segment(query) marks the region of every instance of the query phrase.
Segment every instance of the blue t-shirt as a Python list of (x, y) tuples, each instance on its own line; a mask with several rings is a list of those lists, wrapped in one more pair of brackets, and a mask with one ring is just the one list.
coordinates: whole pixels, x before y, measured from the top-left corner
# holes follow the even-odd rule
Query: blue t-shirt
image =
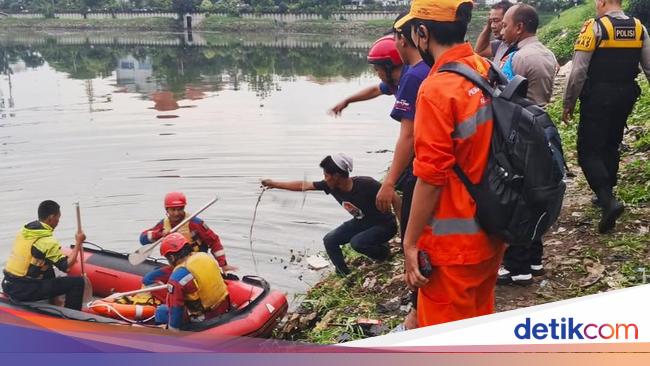
[[(421, 84), (430, 72), (430, 67), (423, 61), (422, 61), (411, 67), (405, 65), (402, 70), (400, 77), (399, 85), (396, 92), (392, 92), (390, 86), (382, 82), (379, 87), (383, 94), (390, 95), (395, 94), (396, 101), (390, 114), (392, 118), (401, 123), (402, 119), (406, 119), (414, 121), (415, 113), (415, 107), (419, 88)], [(412, 161), (399, 178), (395, 186), (399, 189), (405, 189), (401, 186), (409, 179), (414, 179), (412, 172)]]
[(404, 76), (408, 71), (411, 67), (408, 65), (403, 65), (400, 75), (400, 81), (398, 86), (397, 87), (393, 85), (388, 84), (382, 81), (379, 85), (380, 91), (385, 95), (395, 95), (398, 91), (399, 85), (401, 85), (401, 81)]
[(396, 101), (390, 114), (392, 118), (399, 122), (405, 118), (413, 121), (415, 114), (415, 107), (418, 90), (422, 82), (429, 75), (430, 67), (423, 61), (422, 61), (411, 67), (405, 65), (402, 70), (397, 90), (384, 82), (380, 83), (380, 89), (383, 94), (388, 95), (395, 95)]
[[(382, 94), (387, 95), (393, 95), (397, 92), (397, 88), (394, 86), (386, 83), (382, 81), (379, 85), (380, 90)], [(405, 71), (408, 67), (408, 66), (404, 65), (402, 71), (400, 75), (400, 80), (402, 75), (404, 75)]]
[(403, 119), (407, 119), (413, 121), (415, 116), (415, 108), (418, 91), (421, 84), (428, 75), (430, 71), (430, 67), (423, 61), (421, 61), (413, 66), (408, 68), (401, 76), (398, 89), (395, 95), (396, 101), (390, 114), (393, 119), (399, 122)]

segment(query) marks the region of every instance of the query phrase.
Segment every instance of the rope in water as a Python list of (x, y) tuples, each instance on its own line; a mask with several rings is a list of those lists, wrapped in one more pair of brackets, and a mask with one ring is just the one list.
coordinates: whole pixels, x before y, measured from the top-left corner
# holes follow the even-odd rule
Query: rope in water
[(257, 210), (261, 201), (262, 197), (264, 193), (268, 188), (269, 187), (263, 187), (258, 197), (254, 210), (249, 233), (249, 241), (251, 254), (253, 261), (255, 272), (259, 275), (257, 264), (253, 247), (253, 231), (255, 220), (256, 220)]

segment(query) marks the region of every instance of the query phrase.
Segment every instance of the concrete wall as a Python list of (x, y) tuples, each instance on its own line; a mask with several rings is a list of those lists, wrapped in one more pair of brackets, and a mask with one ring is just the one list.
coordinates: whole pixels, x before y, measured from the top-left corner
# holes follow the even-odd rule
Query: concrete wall
[[(268, 13), (264, 14), (244, 13), (240, 15), (244, 19), (269, 19), (281, 22), (290, 22), (310, 20), (320, 20), (324, 18), (320, 14), (302, 13)], [(363, 21), (385, 19), (396, 19), (398, 12), (336, 12), (331, 15), (330, 19), (335, 20), (342, 20)], [(114, 17), (118, 19), (129, 19), (158, 17), (175, 19), (177, 14), (169, 12), (153, 12), (149, 13), (87, 13), (87, 19), (110, 19)], [(83, 15), (79, 13), (55, 13), (55, 17), (61, 19), (84, 19)], [(41, 14), (35, 14), (21, 13), (19, 14), (9, 14), (9, 16), (16, 18), (27, 18), (40, 19), (45, 17)], [(192, 22), (195, 26), (205, 19), (206, 14), (197, 13), (192, 15)], [(229, 16), (226, 14), (212, 14), (209, 16)]]

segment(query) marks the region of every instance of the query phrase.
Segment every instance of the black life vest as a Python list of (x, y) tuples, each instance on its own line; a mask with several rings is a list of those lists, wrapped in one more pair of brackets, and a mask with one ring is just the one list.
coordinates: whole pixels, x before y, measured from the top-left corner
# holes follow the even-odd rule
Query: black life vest
[(589, 80), (595, 82), (630, 82), (634, 81), (639, 73), (639, 66), (641, 59), (644, 35), (644, 29), (640, 21), (636, 18), (618, 19), (607, 15), (596, 19), (601, 30), (602, 36), (593, 54), (588, 71)]

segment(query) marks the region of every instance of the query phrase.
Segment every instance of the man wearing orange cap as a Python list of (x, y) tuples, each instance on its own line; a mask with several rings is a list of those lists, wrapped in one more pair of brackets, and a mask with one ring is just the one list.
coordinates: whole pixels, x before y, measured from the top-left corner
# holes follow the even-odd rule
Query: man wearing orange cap
[[(415, 149), (414, 173), (417, 179), (411, 212), (404, 243), (405, 257), (405, 279), (409, 287), (419, 287), (417, 312), (419, 326), (427, 326), (493, 313), (496, 275), (503, 253), (503, 243), (487, 235), (476, 222), (476, 204), (453, 169), (457, 165), (474, 184), (480, 181), (487, 163), (493, 125), (489, 99), (472, 83), (459, 75), (438, 71), (445, 63), (456, 62), (463, 64), (486, 76), (490, 65), (475, 53), (470, 45), (464, 42), (471, 15), (473, 3), (467, 0), (413, 0), (409, 13), (402, 21), (414, 20), (413, 38), (424, 60), (435, 61), (430, 73), (418, 91), (414, 131)], [(433, 270), (428, 278), (423, 276), (418, 266), (418, 248), (427, 256)]]

